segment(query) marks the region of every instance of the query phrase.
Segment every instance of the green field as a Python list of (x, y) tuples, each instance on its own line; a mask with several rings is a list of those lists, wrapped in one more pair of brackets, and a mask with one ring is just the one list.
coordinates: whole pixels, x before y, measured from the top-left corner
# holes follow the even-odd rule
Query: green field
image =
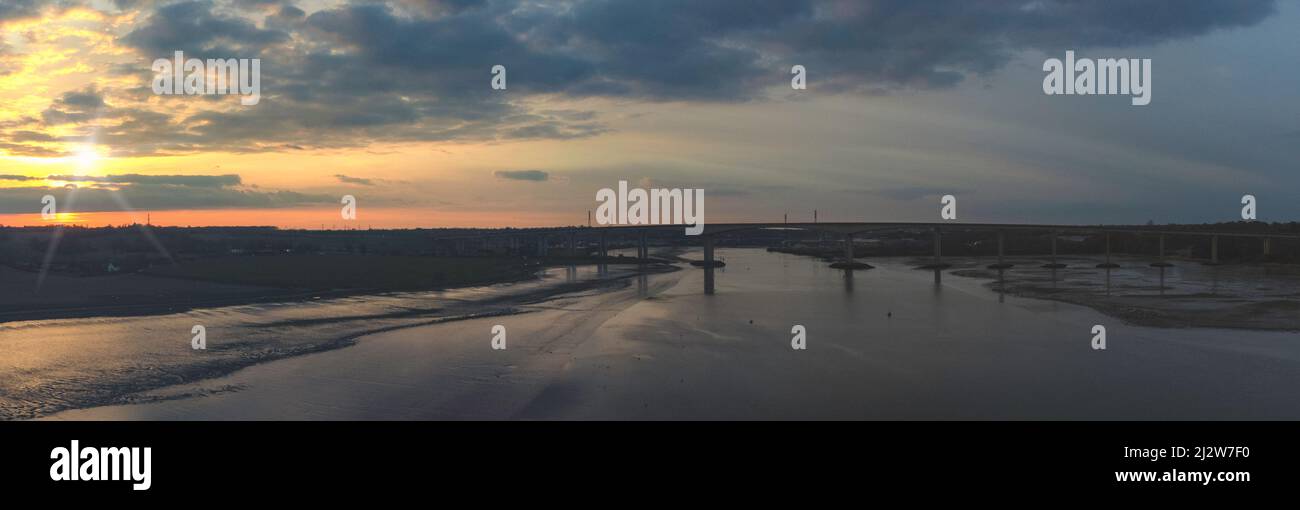
[(518, 257), (437, 257), (358, 255), (279, 255), (275, 256), (241, 256), (206, 258), (169, 265), (155, 266), (143, 271), (150, 275), (198, 280), (229, 284), (241, 284), (287, 288), (324, 289), (408, 290), (440, 288), (514, 280), (528, 276), (537, 267), (526, 268)]

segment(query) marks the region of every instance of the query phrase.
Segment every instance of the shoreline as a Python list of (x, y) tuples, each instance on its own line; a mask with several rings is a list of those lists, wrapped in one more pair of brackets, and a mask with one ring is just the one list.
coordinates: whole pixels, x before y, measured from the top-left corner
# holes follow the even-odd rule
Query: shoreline
[[(51, 274), (50, 280), (63, 280), (64, 286), (75, 287), (100, 285), (108, 288), (127, 287), (142, 287), (132, 297), (128, 291), (126, 297), (140, 300), (135, 302), (87, 305), (71, 302), (72, 293), (62, 291), (64, 306), (57, 301), (24, 305), (20, 303), (2, 303), (4, 310), (0, 312), (0, 325), (22, 322), (69, 319), (148, 317), (181, 313), (210, 308), (279, 303), (297, 303), (362, 296), (378, 296), (400, 293), (446, 291), (535, 280), (548, 269), (570, 266), (585, 267), (603, 263), (592, 256), (571, 260), (557, 257), (540, 263), (533, 267), (521, 266), (522, 270), (502, 273), (483, 278), (459, 281), (449, 285), (417, 286), (402, 288), (383, 287), (315, 289), (304, 287), (295, 288), (221, 282), (208, 279), (147, 273), (135, 273), (116, 276), (78, 276)], [(36, 277), (28, 271), (7, 266), (0, 266), (0, 274), (7, 272), (12, 280), (15, 275), (28, 280)], [(152, 288), (165, 285), (176, 287), (191, 287), (170, 295), (146, 295)], [(609, 257), (603, 264), (611, 266), (637, 265), (636, 259)], [(27, 281), (15, 283), (6, 281), (6, 286), (26, 286)], [(669, 264), (672, 260), (652, 259), (655, 264)]]
[[(1233, 330), (1294, 332), (1300, 330), (1300, 292), (1267, 296), (1211, 292), (1189, 292), (1175, 287), (1181, 282), (1166, 282), (1164, 288), (1148, 273), (1157, 273), (1161, 268), (1149, 266), (1150, 259), (1123, 255), (1112, 257), (1123, 265), (1110, 271), (1126, 274), (1123, 284), (1114, 292), (1101, 292), (1090, 279), (1103, 279), (1107, 269), (1095, 267), (1103, 258), (1091, 255), (1074, 255), (1057, 257), (1066, 267), (1058, 268), (1059, 278), (1049, 277), (1053, 270), (1044, 266), (1052, 260), (1047, 255), (1005, 256), (1010, 266), (1004, 274), (1013, 275), (999, 282), (998, 270), (986, 266), (996, 258), (988, 256), (945, 256), (944, 274), (985, 281), (984, 287), (994, 292), (1004, 292), (1014, 296), (1083, 306), (1133, 325), (1160, 328), (1212, 328)], [(1205, 270), (1279, 272), (1293, 274), (1300, 290), (1300, 266), (1276, 263), (1246, 263), (1216, 266), (1203, 264), (1200, 260), (1169, 257), (1169, 271), (1196, 269)], [(933, 271), (930, 258), (922, 256), (886, 257), (901, 260), (919, 270)], [(827, 261), (827, 255), (817, 252), (798, 253), (789, 250), (769, 250), (774, 252)], [(1173, 291), (1168, 294), (1159, 294), (1161, 290)], [(877, 257), (856, 257), (867, 260)]]
[[(1002, 292), (1019, 297), (1080, 305), (1136, 326), (1172, 329), (1193, 328), (1286, 332), (1300, 331), (1300, 294), (1280, 295), (1239, 295), (1229, 292), (1202, 292), (1180, 287), (1182, 281), (1159, 283), (1157, 275), (1161, 268), (1148, 266), (1148, 259), (1115, 257), (1123, 266), (1110, 271), (1139, 275), (1136, 283), (1120, 285), (1116, 290), (1104, 291), (1092, 282), (1079, 282), (1089, 277), (1104, 281), (1107, 269), (1094, 267), (1097, 259), (1082, 257), (1060, 257), (1061, 262), (1075, 262), (1055, 271), (1061, 273), (1054, 281), (1052, 269), (1040, 267), (1050, 260), (1046, 257), (1006, 257), (1014, 266), (1005, 271), (1013, 276), (999, 280), (998, 270), (983, 266), (992, 257), (954, 258), (952, 267), (945, 272), (958, 277), (985, 280), (984, 286), (994, 292)], [(1197, 261), (1169, 259), (1184, 268), (1214, 270), (1212, 266), (1203, 266)], [(1242, 264), (1235, 269), (1264, 271), (1273, 267)], [(1300, 268), (1292, 266), (1278, 267), (1300, 272)]]

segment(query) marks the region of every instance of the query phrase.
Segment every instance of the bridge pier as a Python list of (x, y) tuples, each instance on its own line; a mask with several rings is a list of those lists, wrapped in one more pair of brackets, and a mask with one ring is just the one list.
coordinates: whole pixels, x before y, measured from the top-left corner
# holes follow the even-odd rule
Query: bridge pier
[(942, 240), (939, 226), (933, 228), (932, 235), (932, 242), (934, 250), (933, 260), (931, 264), (919, 267), (919, 269), (930, 269), (939, 270), (948, 268), (950, 265), (944, 264), (942, 260), (942, 252), (941, 248), (942, 244)]
[(1051, 250), (1051, 256), (1050, 263), (1042, 266), (1043, 268), (1058, 269), (1065, 268), (1067, 265), (1058, 263), (1057, 254), (1058, 256), (1057, 243), (1058, 243), (1059, 231), (1052, 231), (1050, 236)]
[(939, 229), (935, 228), (932, 235), (934, 248), (934, 265), (937, 267), (942, 265), (941, 244), (941, 234)]
[[(1152, 267), (1158, 267), (1163, 268), (1173, 266), (1165, 260), (1165, 237), (1163, 234), (1158, 236), (1159, 245), (1158, 252), (1158, 261), (1149, 265)], [(1163, 271), (1162, 276), (1163, 278)]]
[(576, 256), (576, 249), (575, 236), (573, 233), (569, 233), (567, 237), (567, 248), (570, 256)]
[(608, 256), (607, 243), (607, 238), (606, 234), (602, 232), (599, 238), (599, 245), (600, 255), (602, 258)]
[(704, 294), (709, 295), (714, 294), (714, 272), (715, 268), (714, 251), (714, 239), (710, 236), (705, 236), (702, 240), (704, 255)]
[(1119, 267), (1118, 265), (1111, 262), (1111, 235), (1108, 231), (1105, 235), (1105, 262), (1096, 266), (1098, 268), (1103, 268), (1110, 269)]
[(639, 238), (638, 251), (638, 258), (643, 260), (648, 258), (648, 248), (647, 235), (642, 231)]
[(987, 266), (991, 269), (1007, 269), (1013, 266), (1012, 264), (1005, 263), (1004, 258), (1004, 252), (1005, 236), (1004, 231), (999, 230), (997, 233), (997, 263)]
[(837, 269), (844, 269), (848, 270), (859, 269), (870, 269), (874, 267), (868, 264), (854, 261), (855, 254), (852, 234), (846, 234), (843, 241), (844, 254), (840, 261), (830, 264), (830, 267)]

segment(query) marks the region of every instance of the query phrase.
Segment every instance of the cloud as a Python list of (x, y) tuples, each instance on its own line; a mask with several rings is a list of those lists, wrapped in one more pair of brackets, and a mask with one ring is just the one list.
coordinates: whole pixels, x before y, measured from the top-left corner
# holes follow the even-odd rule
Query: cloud
[(42, 0), (4, 0), (0, 5), (0, 22), (15, 19), (33, 17), (39, 14), (42, 8), (50, 2)]
[(241, 185), (241, 176), (232, 174), (224, 175), (156, 175), (120, 174), (118, 175), (96, 176), (57, 175), (47, 176), (47, 180), (55, 181), (121, 184), (139, 184), (185, 186), (209, 188), (217, 188)]
[(868, 194), (891, 200), (910, 201), (925, 198), (937, 198), (948, 194), (963, 195), (976, 193), (975, 191), (959, 187), (917, 186), (897, 186), (890, 187), (867, 189), (846, 189), (841, 191), (857, 195)]
[(135, 185), (116, 190), (97, 188), (0, 188), (0, 214), (36, 213), (40, 211), (41, 197), (46, 194), (54, 194), (59, 204), (69, 204), (72, 212), (88, 212), (121, 211), (123, 202), (130, 205), (133, 210), (181, 210), (237, 208), (278, 208), (305, 205), (335, 204), (338, 197), (287, 191), (264, 192), (227, 188), (206, 188), (148, 185)]
[(49, 127), (53, 125), (82, 123), (97, 119), (106, 106), (104, 99), (101, 93), (93, 85), (81, 90), (70, 91), (63, 94), (52, 103), (42, 114), (42, 122)]
[(170, 58), (175, 51), (184, 51), (187, 58), (250, 58), (270, 46), (288, 41), (290, 35), (280, 30), (259, 28), (251, 20), (235, 15), (224, 15), (216, 11), (214, 2), (207, 0), (200, 0), (168, 4), (157, 8), (147, 19), (143, 25), (127, 34), (123, 39), (124, 43), (139, 50), (147, 56), (154, 58)]
[(335, 196), (279, 190), (261, 190), (243, 186), (240, 175), (156, 175), (120, 174), (100, 176), (51, 175), (44, 177), (32, 177), (17, 175), (0, 175), (0, 181), (59, 181), (83, 184), (63, 187), (20, 187), (0, 188), (0, 214), (39, 212), (40, 198), (47, 194), (55, 195), (62, 207), (71, 207), (70, 211), (81, 212), (120, 211), (126, 203), (136, 210), (248, 208), (272, 208), (308, 205), (334, 204), (338, 200)]
[(344, 183), (361, 185), (366, 186), (374, 186), (375, 184), (371, 179), (347, 176), (342, 174), (336, 174), (335, 176), (339, 181)]
[[(62, 156), (68, 153), (49, 144), (93, 141), (110, 147), (114, 156), (168, 155), (208, 151), (259, 152), (304, 149), (362, 147), (378, 142), (563, 140), (597, 136), (610, 130), (594, 111), (557, 111), (549, 102), (597, 98), (642, 101), (735, 102), (767, 100), (774, 89), (788, 83), (791, 64), (805, 65), (818, 92), (874, 95), (894, 89), (940, 89), (1001, 68), (1018, 52), (1152, 45), (1260, 22), (1275, 12), (1275, 0), (1203, 0), (1193, 7), (1177, 0), (1114, 2), (1039, 0), (1028, 2), (878, 0), (870, 2), (835, 0), (578, 0), (554, 3), (507, 0), (405, 0), (344, 2), (308, 12), (293, 5), (264, 0), (155, 2), (117, 0), (138, 21), (115, 42), (135, 52), (139, 84), (126, 89), (88, 88), (62, 94), (41, 113), (41, 128), (61, 127), (55, 140), (39, 140), (26, 133), (34, 128), (0, 125), (0, 149), (17, 156)], [(151, 61), (179, 50), (194, 58), (261, 58), (263, 98), (257, 106), (239, 108), (235, 97), (154, 96), (149, 89)], [(0, 6), (0, 19), (40, 12), (40, 1), (6, 0)], [(490, 68), (498, 63), (507, 67), (507, 90), (492, 90)]]
[(537, 170), (516, 170), (512, 171), (494, 171), (494, 177), (511, 180), (533, 181), (537, 182), (546, 181), (550, 178), (548, 172)]

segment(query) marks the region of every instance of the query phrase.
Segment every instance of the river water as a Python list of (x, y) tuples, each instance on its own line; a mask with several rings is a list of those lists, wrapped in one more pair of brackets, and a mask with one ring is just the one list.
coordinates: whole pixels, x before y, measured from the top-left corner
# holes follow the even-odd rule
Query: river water
[[(55, 419), (1097, 419), (1300, 419), (1300, 334), (1293, 332), (1135, 326), (1080, 305), (998, 294), (984, 280), (944, 274), (937, 284), (933, 272), (915, 270), (903, 259), (871, 259), (875, 269), (845, 274), (816, 259), (749, 249), (718, 249), (729, 265), (716, 273), (716, 295), (703, 295), (703, 270), (689, 267), (677, 272), (625, 278), (618, 285), (511, 306), (522, 313), (436, 323), (368, 334), (348, 346), (261, 363), (218, 377), (135, 393), (131, 401), (58, 412)], [(492, 327), (506, 327), (508, 349), (491, 349)], [(806, 350), (791, 349), (793, 327), (806, 331)], [(1093, 349), (1094, 326), (1106, 329), (1106, 350)], [(288, 339), (301, 333), (290, 324), (272, 333)], [(13, 332), (0, 331), (0, 345), (13, 341)], [(1032, 272), (1012, 270), (1004, 276), (1010, 280)]]

